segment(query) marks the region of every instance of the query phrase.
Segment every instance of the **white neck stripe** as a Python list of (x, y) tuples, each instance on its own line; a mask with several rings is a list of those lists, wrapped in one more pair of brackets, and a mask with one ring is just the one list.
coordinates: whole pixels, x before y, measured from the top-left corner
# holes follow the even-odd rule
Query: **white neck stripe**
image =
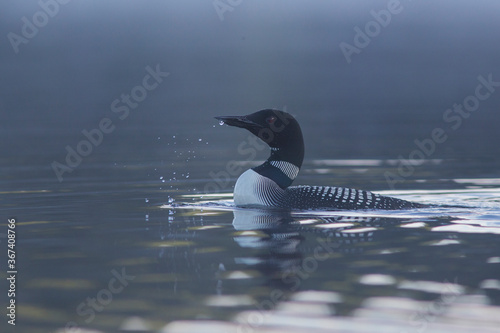
[(277, 168), (285, 174), (286, 176), (292, 180), (296, 178), (298, 174), (300, 169), (298, 167), (291, 163), (284, 161), (270, 161), (271, 165)]

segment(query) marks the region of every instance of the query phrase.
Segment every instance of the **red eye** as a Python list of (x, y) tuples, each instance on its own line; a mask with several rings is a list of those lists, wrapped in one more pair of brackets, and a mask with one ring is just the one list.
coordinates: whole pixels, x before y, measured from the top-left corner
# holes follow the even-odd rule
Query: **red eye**
[(272, 117), (268, 117), (266, 120), (267, 123), (270, 124), (272, 124), (278, 119), (274, 116), (270, 116)]

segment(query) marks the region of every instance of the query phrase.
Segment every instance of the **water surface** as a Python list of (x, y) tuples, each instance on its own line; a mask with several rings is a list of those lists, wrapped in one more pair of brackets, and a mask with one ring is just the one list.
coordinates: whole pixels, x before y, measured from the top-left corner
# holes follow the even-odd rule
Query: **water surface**
[[(436, 161), (423, 164), (406, 186), (414, 189), (390, 190), (381, 186), (384, 172), (395, 169), (388, 160), (307, 160), (297, 183), (347, 185), (375, 190), (381, 193), (419, 202), (463, 205), (468, 208), (437, 208), (400, 211), (296, 211), (288, 213), (234, 207), (230, 191), (199, 193), (212, 178), (202, 176), (210, 165), (225, 165), (197, 149), (197, 157), (180, 168), (165, 167), (165, 162), (118, 165), (111, 163), (86, 163), (77, 171), (90, 176), (69, 180), (54, 186), (37, 177), (28, 177), (37, 167), (24, 170), (26, 176), (20, 189), (8, 192), (9, 200), (4, 202), (10, 214), (18, 219), (18, 328), (30, 332), (44, 332), (73, 326), (94, 328), (106, 332), (119, 328), (139, 326), (155, 331), (169, 324), (167, 331), (213, 329), (253, 329), (257, 332), (269, 327), (313, 329), (343, 327), (361, 333), (374, 324), (402, 331), (417, 332), (424, 328), (431, 332), (442, 324), (449, 332), (454, 324), (495, 327), (500, 304), (500, 256), (500, 201), (499, 178), (444, 178), (439, 170), (460, 168), (463, 163), (470, 163), (483, 174), (494, 174), (497, 169), (468, 161)], [(172, 160), (185, 160), (186, 148), (180, 148)], [(241, 161), (244, 168), (257, 163)], [(88, 298), (98, 300), (94, 309)], [(193, 140), (197, 148), (204, 143)]]

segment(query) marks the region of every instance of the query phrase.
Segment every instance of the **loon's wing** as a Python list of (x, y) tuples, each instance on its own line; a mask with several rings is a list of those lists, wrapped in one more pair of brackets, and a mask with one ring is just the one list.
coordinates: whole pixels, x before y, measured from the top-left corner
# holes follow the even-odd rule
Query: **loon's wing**
[(348, 210), (365, 209), (378, 209), (391, 210), (428, 207), (427, 205), (390, 197), (384, 196), (367, 191), (340, 187), (316, 186), (294, 186), (286, 189), (285, 192), (286, 199), (284, 201), (293, 209), (316, 209), (320, 208), (329, 209), (344, 209)]

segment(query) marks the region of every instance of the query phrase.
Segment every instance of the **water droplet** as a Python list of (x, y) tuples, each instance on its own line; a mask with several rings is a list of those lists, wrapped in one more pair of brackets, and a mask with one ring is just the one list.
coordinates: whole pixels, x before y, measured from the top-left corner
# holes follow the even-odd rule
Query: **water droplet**
[(161, 180), (165, 177), (161, 176), (160, 179)]
[(174, 139), (177, 137), (174, 135), (171, 137)]
[(224, 121), (220, 120), (219, 122), (219, 126), (220, 124), (221, 126), (224, 125)]
[(149, 199), (147, 198), (145, 198), (145, 202), (148, 203), (149, 201)]
[(160, 140), (160, 136), (156, 139)]
[(197, 140), (200, 142), (203, 140), (200, 138)]

